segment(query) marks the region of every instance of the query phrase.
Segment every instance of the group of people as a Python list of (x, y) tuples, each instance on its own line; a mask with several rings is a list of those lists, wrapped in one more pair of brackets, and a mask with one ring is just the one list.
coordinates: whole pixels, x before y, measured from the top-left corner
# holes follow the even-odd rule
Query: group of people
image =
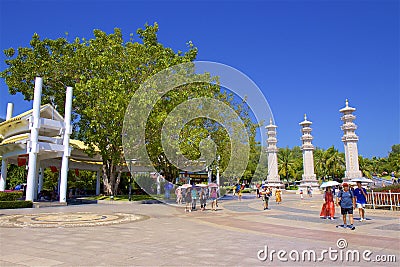
[[(273, 193), (273, 192), (272, 188), (264, 185), (263, 187), (262, 185), (262, 189), (261, 191), (257, 190), (257, 197), (259, 197), (261, 198), (263, 202), (263, 206), (264, 210), (270, 209), (269, 208), (269, 200)], [(275, 192), (275, 199), (277, 204), (280, 204), (282, 200), (281, 194), (282, 192), (279, 187), (276, 187)]]
[[(321, 211), (320, 216), (324, 218), (328, 218), (334, 221), (335, 209), (335, 204), (341, 208), (341, 212), (343, 220), (343, 227), (353, 230), (355, 229), (354, 222), (353, 213), (354, 209), (358, 208), (361, 222), (365, 220), (365, 206), (367, 202), (367, 193), (365, 188), (363, 188), (361, 182), (357, 182), (357, 188), (351, 190), (349, 184), (345, 182), (342, 185), (342, 189), (339, 191), (335, 201), (333, 192), (331, 187), (327, 187), (324, 193), (324, 203)], [(347, 214), (349, 217), (350, 225), (347, 225)]]
[(185, 212), (191, 212), (196, 210), (197, 202), (199, 198), (200, 206), (200, 211), (204, 211), (206, 207), (207, 201), (209, 198), (211, 201), (211, 210), (216, 211), (217, 209), (217, 202), (219, 195), (217, 187), (206, 188), (204, 187), (199, 188), (195, 186), (184, 188), (179, 187), (175, 190), (176, 198), (177, 196), (176, 202), (181, 205), (184, 200), (185, 204)]

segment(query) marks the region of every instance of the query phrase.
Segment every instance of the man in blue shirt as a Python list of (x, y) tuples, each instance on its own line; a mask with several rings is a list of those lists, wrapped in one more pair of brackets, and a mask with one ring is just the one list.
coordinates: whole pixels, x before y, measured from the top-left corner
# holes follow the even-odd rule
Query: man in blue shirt
[(365, 188), (362, 188), (361, 183), (362, 182), (357, 182), (357, 187), (354, 191), (354, 194), (356, 198), (356, 205), (359, 210), (360, 218), (360, 220), (361, 222), (365, 220), (365, 206), (367, 202), (366, 200), (367, 198), (367, 193)]
[[(356, 207), (355, 198), (353, 193), (350, 189), (349, 191), (349, 187), (348, 183), (343, 183), (343, 190), (340, 191), (336, 200), (336, 205), (340, 205), (341, 209), (341, 213), (343, 217), (343, 227), (348, 227), (352, 230), (356, 229), (355, 228), (353, 224), (353, 209)], [(351, 225), (347, 226), (347, 214), (349, 214), (350, 224)]]

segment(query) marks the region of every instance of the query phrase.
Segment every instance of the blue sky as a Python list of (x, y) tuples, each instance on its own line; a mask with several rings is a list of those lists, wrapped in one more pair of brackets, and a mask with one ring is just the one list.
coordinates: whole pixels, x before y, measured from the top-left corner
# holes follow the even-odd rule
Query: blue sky
[[(249, 76), (263, 92), (272, 110), (278, 129), (278, 147), (301, 145), (299, 124), (306, 113), (313, 126), (314, 145), (323, 148), (334, 146), (343, 152), (341, 124), (339, 109), (345, 106), (345, 98), (349, 99), (350, 106), (355, 107), (359, 152), (364, 157), (386, 157), (392, 145), (400, 143), (399, 108), (400, 101), (399, 38), (400, 32), (399, 25), (400, 5), (398, 0), (354, 1), (193, 1), (64, 1), (14, 1), (0, 0), (0, 50), (12, 47), (27, 46), (35, 31), (43, 38), (63, 38), (68, 31), (70, 41), (76, 37), (93, 38), (93, 29), (100, 29), (110, 34), (114, 28), (121, 28), (126, 39), (146, 23), (159, 22), (159, 42), (175, 50), (186, 50), (186, 44), (190, 39), (199, 49), (198, 59), (219, 62), (234, 67)], [(0, 80), (0, 117), (5, 118), (7, 102), (14, 102), (14, 115), (31, 108), (31, 103), (24, 101), (22, 95), (10, 96), (5, 82)], [(0, 54), (1, 71), (7, 67), (4, 63), (5, 56)]]

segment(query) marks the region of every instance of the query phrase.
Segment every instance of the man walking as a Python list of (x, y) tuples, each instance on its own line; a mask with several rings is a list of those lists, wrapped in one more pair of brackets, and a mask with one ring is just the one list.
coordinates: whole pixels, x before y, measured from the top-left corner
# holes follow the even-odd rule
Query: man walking
[[(348, 183), (343, 183), (343, 190), (340, 191), (336, 200), (336, 205), (341, 207), (341, 213), (343, 217), (343, 227), (347, 227), (354, 231), (355, 227), (353, 224), (353, 210), (356, 206), (355, 198), (353, 192), (349, 190), (349, 186)], [(347, 224), (347, 214), (349, 214), (350, 225), (348, 227)]]
[(367, 194), (366, 189), (361, 186), (361, 182), (357, 182), (357, 187), (354, 191), (354, 194), (356, 198), (356, 205), (359, 211), (360, 216), (360, 220), (361, 222), (365, 220), (365, 209)]

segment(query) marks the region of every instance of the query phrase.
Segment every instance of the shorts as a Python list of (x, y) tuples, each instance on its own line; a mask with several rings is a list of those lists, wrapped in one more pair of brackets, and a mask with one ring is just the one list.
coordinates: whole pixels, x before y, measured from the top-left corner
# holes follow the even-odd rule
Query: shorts
[(341, 208), (341, 214), (344, 215), (349, 214), (353, 214), (353, 208), (352, 207), (350, 208)]
[(365, 209), (365, 204), (357, 203), (356, 202), (356, 207), (360, 209)]

